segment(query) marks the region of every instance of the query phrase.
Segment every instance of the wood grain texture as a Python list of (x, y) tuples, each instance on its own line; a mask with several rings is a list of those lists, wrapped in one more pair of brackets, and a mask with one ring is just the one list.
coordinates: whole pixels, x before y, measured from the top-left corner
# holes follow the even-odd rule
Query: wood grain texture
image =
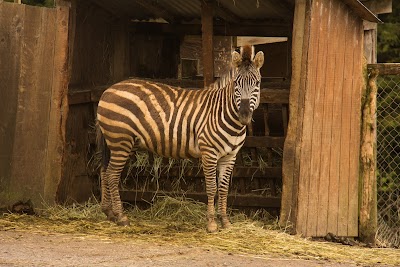
[[(0, 139), (8, 142), (7, 148), (13, 148), (8, 151), (9, 159), (4, 178), (1, 187), (5, 186), (6, 192), (1, 192), (0, 203), (5, 204), (11, 204), (19, 200), (25, 201), (30, 199), (37, 208), (43, 205), (43, 201), (53, 204), (60, 176), (63, 141), (62, 129), (63, 125), (63, 115), (67, 114), (65, 101), (67, 85), (68, 21), (69, 10), (67, 7), (50, 9), (2, 2), (0, 6), (0, 25), (7, 25), (11, 27), (0, 27), (0, 35), (5, 36), (10, 48), (8, 56), (0, 55), (1, 60), (8, 60), (3, 65), (10, 69), (10, 75), (1, 92), (9, 103), (4, 105), (8, 108), (0, 111), (0, 117), (5, 116), (7, 125), (5, 136), (0, 135)], [(9, 112), (13, 108), (14, 115), (10, 116)]]
[(345, 58), (345, 54), (338, 51), (344, 51), (346, 43), (343, 40), (343, 30), (345, 26), (342, 19), (345, 11), (341, 3), (337, 1), (333, 1), (333, 8), (337, 10), (336, 16), (333, 19), (332, 24), (336, 25), (335, 34), (336, 38), (334, 41), (334, 61), (331, 63), (335, 71), (334, 71), (332, 87), (334, 88), (332, 98), (332, 114), (331, 119), (330, 160), (328, 168), (329, 172), (329, 182), (328, 193), (329, 191), (327, 222), (327, 231), (333, 233), (337, 233), (338, 226), (338, 222), (337, 218), (339, 214), (339, 193), (337, 189), (339, 186), (340, 154), (340, 146), (338, 145), (340, 141), (341, 123), (341, 112), (336, 112), (341, 109), (343, 85), (342, 87), (343, 77), (343, 73)]
[[(284, 180), (287, 174), (292, 177), (292, 190), (295, 191), (295, 181), (298, 181), (297, 207), (295, 225), (296, 232), (308, 236), (324, 236), (329, 232), (342, 236), (357, 236), (358, 222), (358, 171), (360, 127), (356, 125), (360, 123), (361, 62), (362, 46), (362, 21), (354, 15), (347, 6), (337, 0), (314, 0), (310, 8), (310, 27), (307, 60), (302, 64), (306, 64), (304, 87), (298, 86), (304, 95), (304, 107), (298, 100), (295, 113), (296, 118), (290, 117), (288, 133), (285, 143), (285, 153), (292, 150), (294, 145), (299, 165), (293, 164), (289, 166), (285, 156), (283, 174)], [(298, 138), (293, 138), (291, 128), (292, 120), (296, 121)], [(294, 197), (291, 206), (296, 207)], [(301, 93), (296, 93), (300, 100)], [(283, 203), (281, 209), (286, 209)], [(283, 197), (287, 197), (284, 192)]]
[(309, 25), (310, 19), (308, 9), (307, 0), (296, 1), (294, 18), (292, 44), (292, 72), (289, 102), (290, 115), (288, 123), (283, 155), (282, 172), (283, 185), (282, 188), (282, 200), (280, 218), (279, 224), (283, 227), (287, 227), (287, 225), (293, 225), (293, 228), (296, 229), (297, 219), (297, 202), (299, 171), (298, 172), (300, 148), (298, 140), (302, 126), (302, 117), (304, 102), (304, 86), (307, 62), (308, 58)]

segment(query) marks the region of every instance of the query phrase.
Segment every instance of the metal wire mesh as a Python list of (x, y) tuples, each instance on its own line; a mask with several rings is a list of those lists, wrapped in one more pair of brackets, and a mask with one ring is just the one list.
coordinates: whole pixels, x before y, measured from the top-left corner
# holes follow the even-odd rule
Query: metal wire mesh
[(400, 247), (400, 75), (379, 75), (377, 82), (378, 87), (377, 102), (377, 162), (378, 216), (378, 229), (377, 238), (378, 242), (385, 246)]

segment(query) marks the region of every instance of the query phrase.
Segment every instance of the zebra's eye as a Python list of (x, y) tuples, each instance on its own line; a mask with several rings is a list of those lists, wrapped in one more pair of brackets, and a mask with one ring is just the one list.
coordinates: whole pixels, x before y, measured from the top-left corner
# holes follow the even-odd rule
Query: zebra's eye
[(256, 86), (256, 87), (260, 87), (260, 81), (257, 81)]

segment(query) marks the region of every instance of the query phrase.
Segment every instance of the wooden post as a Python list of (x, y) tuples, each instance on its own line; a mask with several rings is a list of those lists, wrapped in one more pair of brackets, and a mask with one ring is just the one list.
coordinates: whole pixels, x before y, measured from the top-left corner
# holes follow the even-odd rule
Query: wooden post
[(283, 183), (281, 207), (280, 219), (279, 223), (282, 227), (295, 229), (297, 217), (297, 200), (299, 177), (298, 168), (299, 170), (299, 154), (300, 147), (298, 137), (301, 131), (302, 125), (301, 115), (304, 111), (304, 93), (306, 70), (307, 55), (308, 51), (309, 33), (310, 7), (308, 1), (304, 0), (296, 0), (295, 5), (294, 24), (292, 38), (292, 54), (291, 58), (292, 64), (292, 73), (289, 105), (290, 115), (284, 147), (283, 160), (282, 167)]
[(204, 85), (205, 87), (211, 84), (214, 80), (214, 67), (213, 44), (213, 12), (214, 10), (213, 3), (209, 1), (202, 1), (202, 42), (203, 64), (203, 69)]
[(362, 110), (361, 139), (361, 148), (360, 159), (361, 163), (360, 172), (360, 200), (359, 237), (363, 242), (373, 244), (375, 243), (375, 236), (377, 229), (377, 189), (376, 166), (376, 107), (377, 87), (376, 80), (379, 73), (379, 69), (372, 69), (369, 79), (367, 73), (367, 64), (364, 62), (364, 76), (366, 81), (364, 87), (364, 94)]

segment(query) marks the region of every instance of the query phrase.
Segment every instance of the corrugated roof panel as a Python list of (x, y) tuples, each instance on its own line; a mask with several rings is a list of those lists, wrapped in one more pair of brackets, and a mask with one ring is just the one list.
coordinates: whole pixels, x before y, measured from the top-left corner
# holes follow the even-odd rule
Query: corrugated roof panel
[[(151, 4), (163, 10), (167, 13), (178, 19), (197, 19), (201, 18), (201, 2), (204, 0), (143, 0), (138, 1), (132, 0), (93, 0), (93, 3), (105, 8), (118, 15), (128, 16), (132, 19), (144, 20), (156, 18), (157, 16), (152, 11), (147, 9), (139, 3), (143, 1), (146, 1), (146, 4)], [(291, 4), (282, 4), (282, 0), (217, 0), (215, 5), (231, 13), (240, 19), (255, 19), (285, 18), (286, 14), (289, 12), (287, 7)]]
[(200, 18), (201, 16), (201, 2), (197, 0), (157, 0), (158, 4), (163, 7), (178, 18), (183, 18), (187, 19)]
[(227, 9), (228, 9), (233, 13), (239, 17), (243, 19), (252, 19), (257, 20), (255, 19), (285, 18), (287, 13), (291, 11), (286, 9), (285, 9), (283, 4), (276, 4), (280, 1), (268, 0), (234, 0), (236, 1), (230, 0), (218, 0), (218, 2)]

